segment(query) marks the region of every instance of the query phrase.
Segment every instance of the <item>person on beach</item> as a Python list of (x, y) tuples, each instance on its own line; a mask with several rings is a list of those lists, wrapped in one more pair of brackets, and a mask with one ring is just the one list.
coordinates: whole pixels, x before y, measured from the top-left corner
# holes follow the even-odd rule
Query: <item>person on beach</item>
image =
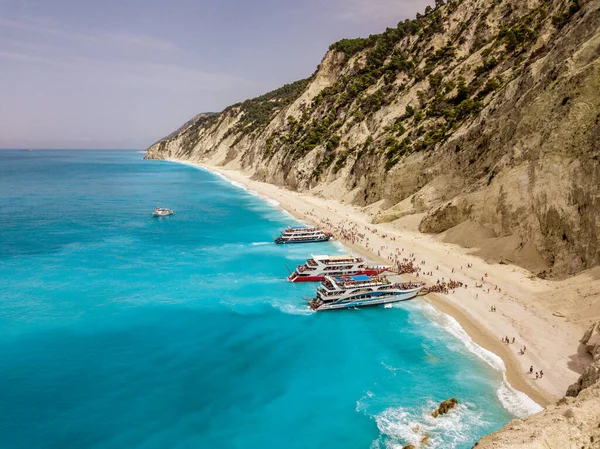
[(515, 341), (515, 337), (513, 337), (512, 342), (514, 345)]
[(529, 373), (532, 374), (533, 372), (533, 366), (530, 366), (530, 368)]
[(543, 376), (543, 372), (544, 371), (540, 370), (540, 378), (544, 377)]
[(537, 372), (535, 373), (536, 377), (536, 380), (539, 379), (539, 373)]

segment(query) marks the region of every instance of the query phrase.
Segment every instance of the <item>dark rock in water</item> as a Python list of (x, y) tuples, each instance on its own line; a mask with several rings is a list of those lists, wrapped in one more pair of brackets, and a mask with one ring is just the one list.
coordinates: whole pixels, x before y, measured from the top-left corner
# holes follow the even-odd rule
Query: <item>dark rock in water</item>
[(439, 415), (443, 415), (446, 414), (453, 408), (458, 404), (458, 401), (453, 397), (449, 399), (441, 402), (438, 408), (432, 414), (432, 416), (437, 418)]
[(401, 449), (416, 449), (414, 445), (410, 444), (409, 445), (403, 446), (403, 448)]

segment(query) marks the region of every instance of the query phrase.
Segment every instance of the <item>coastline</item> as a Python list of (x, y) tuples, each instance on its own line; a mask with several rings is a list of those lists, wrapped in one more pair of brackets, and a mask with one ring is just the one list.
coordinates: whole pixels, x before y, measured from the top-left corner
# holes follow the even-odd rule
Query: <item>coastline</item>
[[(363, 245), (349, 241), (334, 231), (337, 240), (347, 248), (371, 260), (390, 264), (389, 256), (402, 249), (402, 254), (414, 253), (418, 260), (425, 260), (425, 270), (433, 272), (433, 276), (422, 276), (418, 279), (434, 285), (441, 276), (466, 282), (469, 288), (448, 294), (429, 294), (421, 298), (436, 309), (454, 319), (476, 345), (500, 358), (503, 362), (505, 379), (510, 386), (544, 408), (564, 395), (566, 388), (579, 377), (579, 366), (585, 362), (578, 359), (577, 348), (581, 331), (579, 327), (522, 298), (542, 292), (544, 286), (529, 278), (530, 274), (521, 268), (505, 265), (491, 265), (456, 246), (442, 243), (431, 236), (395, 228), (389, 224), (373, 225), (366, 214), (346, 204), (284, 189), (271, 184), (255, 181), (239, 171), (200, 163), (167, 159), (171, 162), (186, 164), (209, 171), (276, 204), (298, 219), (324, 227), (346, 226), (351, 224), (368, 237), (369, 244)], [(528, 367), (544, 370), (544, 377), (537, 380), (528, 374)], [(500, 287), (502, 294), (490, 288), (490, 294), (485, 288), (477, 289), (472, 286), (479, 281), (486, 287)], [(516, 338), (515, 344), (503, 344), (500, 338), (505, 335)], [(522, 346), (528, 346), (525, 355), (516, 355)], [(493, 313), (488, 309), (493, 302), (499, 312)], [(464, 269), (468, 264), (472, 265), (468, 270)], [(408, 279), (416, 277), (405, 275)]]

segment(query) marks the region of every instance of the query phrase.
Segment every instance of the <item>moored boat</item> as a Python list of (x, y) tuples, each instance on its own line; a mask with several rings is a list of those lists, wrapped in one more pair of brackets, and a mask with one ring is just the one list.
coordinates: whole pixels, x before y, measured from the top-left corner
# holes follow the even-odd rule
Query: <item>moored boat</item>
[(153, 212), (152, 215), (155, 217), (160, 217), (172, 215), (175, 212), (170, 209), (157, 207)]
[(422, 283), (409, 282), (403, 283), (393, 283), (386, 277), (372, 277), (363, 275), (355, 276), (327, 276), (317, 290), (317, 295), (308, 303), (314, 311), (320, 311), (368, 306), (372, 305), (387, 304), (411, 299), (415, 297), (423, 287)]
[(381, 265), (368, 265), (363, 258), (352, 255), (338, 255), (334, 256), (322, 255), (311, 255), (304, 265), (298, 265), (294, 272), (287, 278), (291, 282), (320, 282), (324, 280), (326, 276), (361, 275), (376, 276), (391, 268), (389, 266)]
[(275, 239), (275, 243), (278, 244), (306, 243), (323, 242), (328, 241), (333, 236), (329, 233), (327, 233), (320, 229), (315, 227), (293, 228), (289, 227), (281, 233), (280, 237)]

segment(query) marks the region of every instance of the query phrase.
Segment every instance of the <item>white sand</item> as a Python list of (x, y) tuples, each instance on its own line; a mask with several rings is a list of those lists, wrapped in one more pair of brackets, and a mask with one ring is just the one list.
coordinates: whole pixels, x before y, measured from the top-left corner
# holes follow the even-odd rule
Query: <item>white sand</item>
[[(442, 242), (434, 237), (391, 224), (371, 225), (371, 217), (355, 207), (336, 201), (290, 191), (271, 184), (255, 181), (240, 172), (219, 167), (196, 164), (201, 167), (220, 173), (227, 178), (280, 203), (281, 207), (297, 217), (329, 229), (342, 225), (347, 229), (351, 226), (357, 226), (358, 231), (366, 236), (365, 240), (354, 244), (336, 236), (343, 243), (353, 251), (361, 253), (373, 260), (384, 260), (401, 249), (403, 258), (414, 252), (418, 262), (424, 260), (423, 272), (433, 271), (433, 276), (420, 275), (419, 279), (430, 285), (443, 278), (447, 281), (451, 278), (466, 283), (468, 287), (447, 294), (430, 294), (417, 300), (428, 301), (441, 311), (454, 317), (477, 344), (493, 352), (502, 358), (507, 368), (507, 379), (515, 389), (522, 391), (544, 407), (565, 395), (566, 388), (577, 379), (582, 368), (589, 360), (584, 351), (578, 354), (579, 340), (588, 321), (571, 322), (568, 318), (555, 316), (551, 313), (559, 305), (563, 306), (561, 311), (568, 315), (573, 310), (574, 292), (560, 284), (533, 278), (528, 271), (511, 265), (489, 264), (458, 246)], [(537, 380), (527, 372), (532, 364), (535, 371), (544, 370), (543, 378)], [(502, 336), (515, 337), (515, 344), (507, 344), (501, 342)], [(556, 300), (556, 292), (571, 293), (564, 298)], [(524, 355), (516, 354), (523, 346), (528, 347)], [(544, 298), (550, 298), (550, 291), (555, 299), (546, 304)], [(496, 305), (497, 312), (490, 312), (490, 305)], [(476, 283), (481, 284), (483, 276), (483, 288), (475, 288)]]

